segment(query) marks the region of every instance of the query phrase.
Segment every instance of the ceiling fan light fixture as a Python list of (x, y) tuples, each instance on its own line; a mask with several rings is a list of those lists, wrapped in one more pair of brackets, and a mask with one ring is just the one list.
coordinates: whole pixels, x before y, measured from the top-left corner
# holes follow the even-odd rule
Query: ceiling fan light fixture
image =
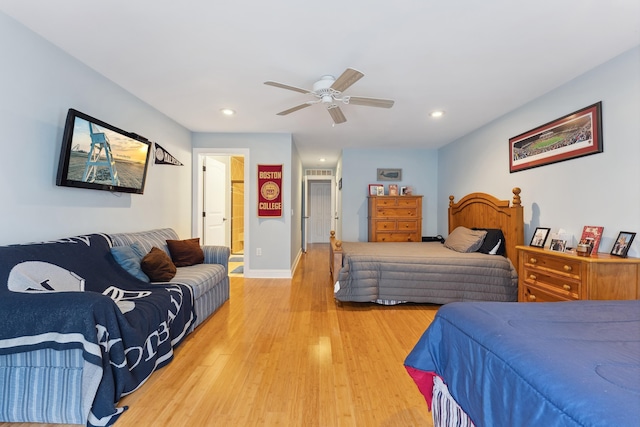
[(327, 109), (333, 120), (334, 125), (346, 122), (346, 118), (337, 103), (350, 104), (373, 107), (386, 108), (390, 108), (394, 105), (394, 101), (389, 99), (374, 98), (354, 96), (344, 96), (343, 92), (365, 75), (359, 71), (348, 67), (337, 79), (330, 75), (324, 75), (317, 81), (313, 85), (313, 90), (309, 90), (272, 81), (265, 81), (264, 84), (313, 96), (317, 99), (299, 105), (277, 113), (277, 115), (284, 116), (317, 103), (323, 104)]

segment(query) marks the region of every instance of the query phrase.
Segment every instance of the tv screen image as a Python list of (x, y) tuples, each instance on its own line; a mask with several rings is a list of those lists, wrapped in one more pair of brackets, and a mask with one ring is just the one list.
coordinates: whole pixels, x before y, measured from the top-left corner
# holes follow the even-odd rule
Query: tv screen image
[(64, 133), (56, 183), (60, 186), (64, 186), (143, 194), (150, 154), (150, 142), (136, 134), (127, 132), (71, 108), (67, 116)]

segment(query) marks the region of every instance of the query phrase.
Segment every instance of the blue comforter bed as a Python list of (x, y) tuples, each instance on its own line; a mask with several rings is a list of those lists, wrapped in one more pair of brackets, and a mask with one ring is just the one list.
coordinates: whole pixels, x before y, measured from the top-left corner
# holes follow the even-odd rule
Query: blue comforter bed
[(599, 426), (640, 426), (640, 301), (578, 301), (546, 303), (455, 303), (444, 305), (405, 361), (407, 370), (430, 403), (433, 375), (440, 376), (449, 388), (450, 393), (477, 426)]
[[(173, 349), (182, 341), (195, 318), (190, 287), (178, 284), (151, 284), (138, 280), (121, 268), (111, 256), (109, 238), (101, 233), (42, 243), (0, 247), (0, 355), (10, 355), (47, 349), (61, 350), (80, 349), (85, 363), (95, 367), (96, 377), (84, 375), (82, 393), (90, 393), (90, 412), (82, 415), (89, 426), (111, 425), (126, 408), (115, 408), (120, 397), (134, 391), (158, 368), (168, 363), (173, 358)], [(3, 403), (20, 400), (22, 391), (19, 384), (14, 384), (16, 378), (21, 378), (19, 373), (9, 371), (5, 378)], [(64, 388), (70, 383), (61, 377), (59, 384), (46, 384), (47, 387), (60, 387), (61, 399), (71, 397), (71, 391)]]

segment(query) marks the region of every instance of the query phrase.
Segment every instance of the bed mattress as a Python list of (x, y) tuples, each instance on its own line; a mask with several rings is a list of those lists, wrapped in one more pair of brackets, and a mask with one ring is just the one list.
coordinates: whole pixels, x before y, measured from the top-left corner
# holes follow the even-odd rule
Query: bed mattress
[(443, 304), (456, 301), (517, 301), (517, 272), (509, 259), (501, 256), (478, 253), (461, 253), (448, 249), (438, 242), (409, 242), (405, 243), (375, 242), (343, 242), (343, 264), (339, 272), (334, 294), (337, 300), (361, 302), (388, 300)]
[(455, 303), (444, 306), (406, 359), (405, 366), (429, 403), (433, 374), (442, 377), (453, 396), (477, 426), (618, 426), (640, 426), (640, 301), (575, 301), (547, 303)]

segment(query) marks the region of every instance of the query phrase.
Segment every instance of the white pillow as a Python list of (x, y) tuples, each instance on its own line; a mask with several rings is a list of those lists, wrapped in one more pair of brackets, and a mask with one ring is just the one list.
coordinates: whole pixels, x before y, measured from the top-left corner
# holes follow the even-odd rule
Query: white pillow
[(500, 246), (502, 242), (501, 238), (500, 240), (499, 238), (497, 243), (489, 253), (491, 255), (496, 255), (498, 250), (499, 250)]

